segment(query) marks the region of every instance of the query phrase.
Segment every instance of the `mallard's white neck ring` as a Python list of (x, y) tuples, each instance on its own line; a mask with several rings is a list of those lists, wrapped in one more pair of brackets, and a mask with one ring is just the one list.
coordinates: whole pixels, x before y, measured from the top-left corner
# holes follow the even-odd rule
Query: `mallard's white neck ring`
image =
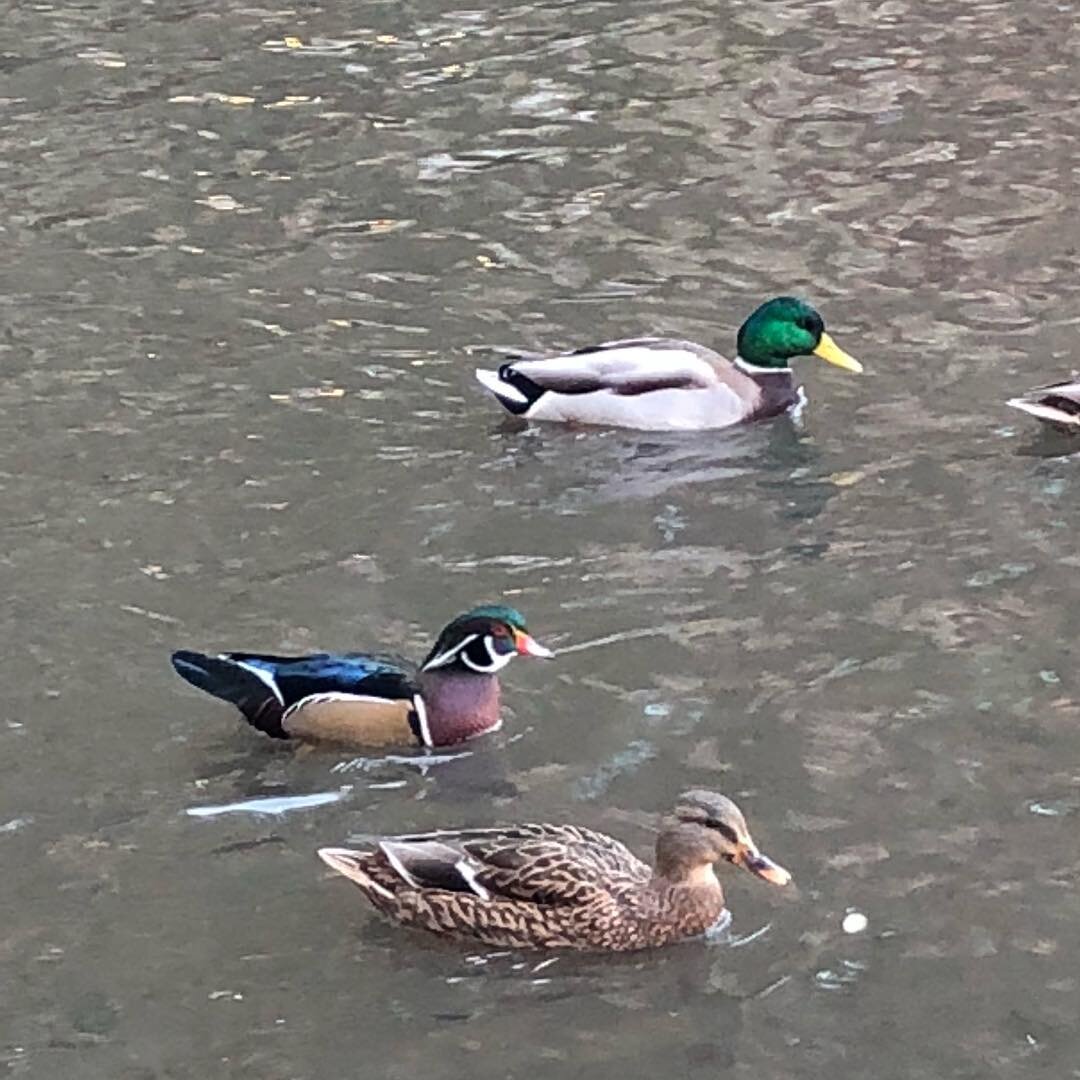
[(793, 370), (790, 366), (779, 368), (754, 365), (737, 355), (734, 360), (734, 365), (748, 374), (757, 375), (770, 375), (793, 374)]

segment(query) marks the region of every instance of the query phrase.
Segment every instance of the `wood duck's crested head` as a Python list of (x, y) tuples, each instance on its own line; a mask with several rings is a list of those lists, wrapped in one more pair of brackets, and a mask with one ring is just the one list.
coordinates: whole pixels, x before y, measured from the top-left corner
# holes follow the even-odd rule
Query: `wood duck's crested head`
[(658, 874), (674, 883), (701, 884), (719, 887), (712, 870), (713, 864), (720, 861), (730, 862), (775, 885), (785, 885), (792, 879), (789, 872), (760, 852), (753, 841), (742, 813), (733, 801), (717, 793), (701, 789), (688, 791), (681, 795), (671, 813), (664, 818), (658, 839), (656, 853)]
[(433, 647), (421, 666), (422, 671), (452, 671), (482, 675), (494, 675), (516, 655), (550, 658), (554, 653), (536, 641), (527, 631), (524, 618), (516, 609), (504, 605), (481, 605), (455, 618), (443, 629)]

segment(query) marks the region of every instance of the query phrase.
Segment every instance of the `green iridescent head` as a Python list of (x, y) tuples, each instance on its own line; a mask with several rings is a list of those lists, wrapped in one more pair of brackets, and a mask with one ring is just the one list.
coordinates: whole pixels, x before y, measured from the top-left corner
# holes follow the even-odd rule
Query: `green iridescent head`
[(792, 297), (776, 297), (759, 306), (740, 327), (737, 339), (738, 355), (748, 364), (761, 368), (784, 369), (789, 367), (791, 359), (797, 356), (814, 354), (843, 369), (857, 373), (863, 370), (860, 363), (837, 346), (825, 329), (821, 315), (808, 302)]
[(525, 618), (519, 611), (507, 605), (493, 604), (479, 605), (452, 621), (456, 624), (476, 620), (487, 620), (503, 623), (510, 628), (524, 631), (526, 627)]

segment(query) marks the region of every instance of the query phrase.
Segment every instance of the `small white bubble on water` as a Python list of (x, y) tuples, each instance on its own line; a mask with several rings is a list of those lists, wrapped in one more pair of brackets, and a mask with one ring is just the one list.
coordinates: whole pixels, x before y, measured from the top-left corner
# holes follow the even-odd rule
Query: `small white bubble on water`
[(852, 934), (860, 933), (866, 930), (868, 926), (868, 919), (863, 913), (856, 911), (850, 911), (845, 916), (842, 922), (842, 928), (845, 933)]

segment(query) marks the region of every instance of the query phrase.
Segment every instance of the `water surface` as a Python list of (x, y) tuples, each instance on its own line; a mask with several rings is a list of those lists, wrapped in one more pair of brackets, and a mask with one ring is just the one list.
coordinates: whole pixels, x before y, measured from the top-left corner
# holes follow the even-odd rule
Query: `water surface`
[[(1063, 1077), (1076, 1071), (1079, 695), (1074, 669), (1077, 451), (1001, 408), (1005, 397), (1071, 371), (1077, 319), (1075, 12), (1072, 4), (821, 0), (539, 4), (461, 8), (435, 0), (276, 8), (108, 2), (7, 6), (0, 97), (4, 261), (0, 271), (7, 715), (0, 730), (4, 1063), (14, 1077), (592, 1077)], [(729, 874), (736, 941), (622, 959), (501, 955), (396, 932), (318, 865), (313, 849), (362, 834), (552, 816), (610, 830), (647, 853), (652, 816), (686, 786), (717, 786), (742, 802), (761, 846), (793, 871), (798, 889), (783, 893)], [(552, 665), (516, 663), (505, 676), (509, 724), (462, 759), (437, 764), (290, 754), (176, 680), (165, 659), (173, 647), (292, 649), (381, 645), (420, 655), (449, 616), (490, 597), (522, 607), (541, 641), (582, 647)], [(691, 438), (507, 426), (471, 382), (471, 368), (496, 346), (558, 347), (645, 332), (683, 334), (729, 351), (740, 320), (769, 294), (805, 293), (869, 374), (858, 380), (808, 359), (804, 418)], [(850, 908), (870, 919), (861, 935), (840, 930)]]

